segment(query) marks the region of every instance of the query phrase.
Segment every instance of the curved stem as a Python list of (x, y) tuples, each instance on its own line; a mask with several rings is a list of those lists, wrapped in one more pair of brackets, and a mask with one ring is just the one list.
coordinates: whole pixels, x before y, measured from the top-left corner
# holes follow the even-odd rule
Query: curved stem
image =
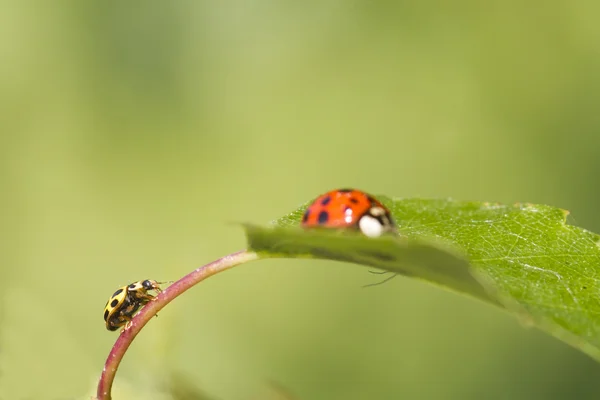
[(193, 271), (168, 287), (158, 294), (155, 299), (142, 308), (141, 310), (133, 319), (130, 327), (120, 335), (108, 356), (103, 370), (100, 379), (97, 390), (97, 400), (110, 400), (113, 381), (122, 358), (133, 340), (148, 321), (170, 302), (196, 284), (211, 276), (228, 269), (241, 264), (259, 259), (259, 255), (253, 252), (244, 250), (224, 257), (212, 262)]

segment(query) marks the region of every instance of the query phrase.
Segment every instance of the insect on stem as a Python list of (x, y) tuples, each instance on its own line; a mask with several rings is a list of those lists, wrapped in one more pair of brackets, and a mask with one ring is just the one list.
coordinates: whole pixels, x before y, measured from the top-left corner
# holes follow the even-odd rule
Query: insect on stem
[(154, 315), (174, 299), (198, 283), (211, 276), (236, 266), (262, 258), (258, 254), (247, 250), (243, 250), (219, 259), (194, 270), (159, 293), (154, 300), (145, 305), (133, 318), (129, 327), (120, 334), (108, 356), (98, 384), (96, 400), (111, 400), (111, 390), (116, 373), (120, 363), (130, 345), (139, 332)]

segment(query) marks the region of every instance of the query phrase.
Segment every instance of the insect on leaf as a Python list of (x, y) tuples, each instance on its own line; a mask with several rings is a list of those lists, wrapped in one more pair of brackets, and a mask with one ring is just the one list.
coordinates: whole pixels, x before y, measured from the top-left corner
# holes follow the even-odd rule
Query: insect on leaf
[(499, 306), (523, 320), (557, 337), (600, 361), (600, 289), (597, 282), (600, 277), (600, 260), (599, 235), (566, 223), (567, 212), (550, 206), (526, 204), (508, 205), (447, 200), (407, 199), (392, 199), (378, 195), (379, 200), (389, 208), (399, 227), (400, 237), (367, 238), (361, 235), (324, 230), (303, 230), (298, 225), (308, 203), (276, 221), (269, 227), (246, 225), (249, 247), (264, 257), (315, 258), (344, 261), (376, 268), (419, 279)]

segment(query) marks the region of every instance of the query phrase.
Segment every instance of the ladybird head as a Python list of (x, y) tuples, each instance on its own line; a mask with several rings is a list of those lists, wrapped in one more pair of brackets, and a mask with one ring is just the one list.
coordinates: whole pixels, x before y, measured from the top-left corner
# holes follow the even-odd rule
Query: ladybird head
[(154, 280), (146, 279), (148, 280), (144, 280), (131, 283), (128, 287), (128, 292), (137, 292), (144, 293), (148, 291), (153, 290), (161, 292), (160, 283), (167, 283), (165, 282), (158, 282)]
[(358, 222), (359, 229), (365, 236), (372, 237), (378, 237), (385, 233), (391, 232), (395, 232), (395, 224), (388, 210), (382, 206), (374, 205), (362, 216)]
[(141, 284), (144, 289), (148, 291), (151, 290), (155, 290), (160, 289), (158, 282), (157, 282), (154, 280), (144, 280)]

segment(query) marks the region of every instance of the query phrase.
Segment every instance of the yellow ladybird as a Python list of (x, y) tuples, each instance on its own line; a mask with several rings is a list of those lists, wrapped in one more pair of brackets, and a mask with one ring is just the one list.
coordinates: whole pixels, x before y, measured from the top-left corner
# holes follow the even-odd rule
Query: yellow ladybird
[(156, 297), (148, 293), (151, 290), (158, 292), (162, 291), (157, 281), (153, 280), (144, 280), (131, 283), (130, 285), (119, 288), (109, 299), (104, 310), (104, 318), (107, 330), (114, 331), (123, 326), (127, 329), (127, 326), (137, 311)]

